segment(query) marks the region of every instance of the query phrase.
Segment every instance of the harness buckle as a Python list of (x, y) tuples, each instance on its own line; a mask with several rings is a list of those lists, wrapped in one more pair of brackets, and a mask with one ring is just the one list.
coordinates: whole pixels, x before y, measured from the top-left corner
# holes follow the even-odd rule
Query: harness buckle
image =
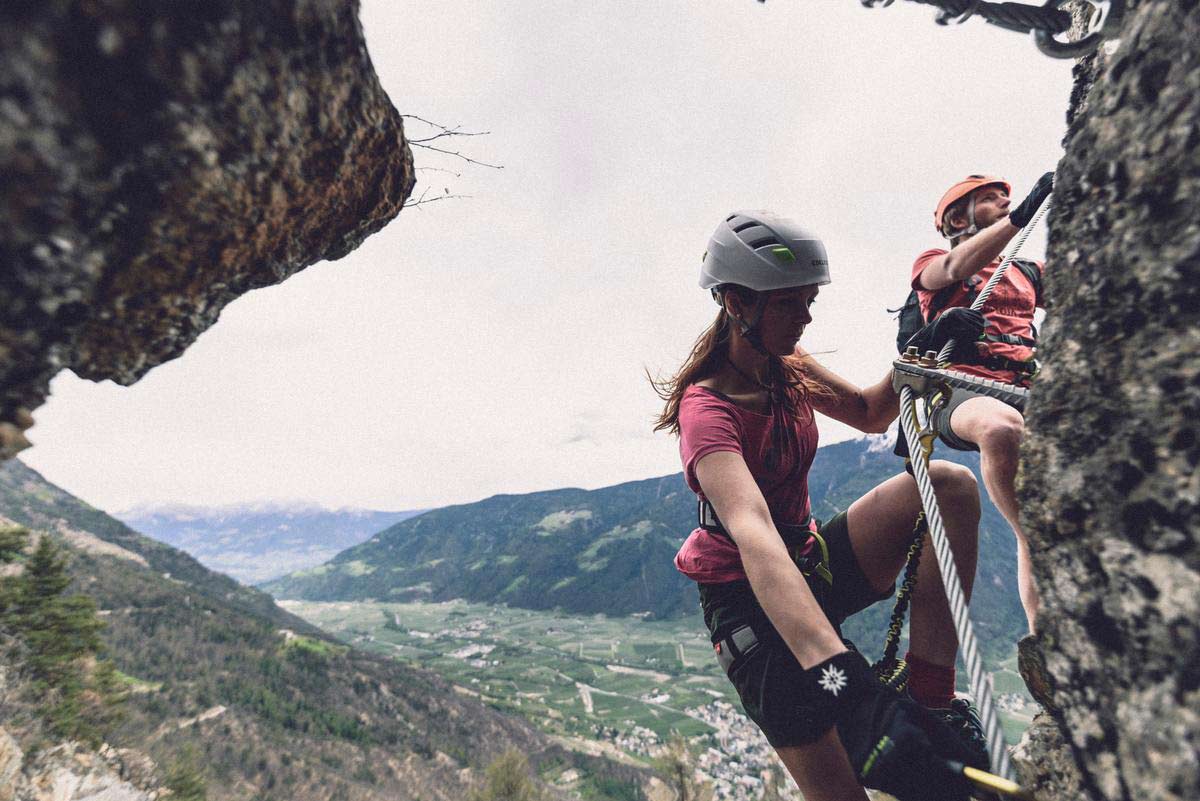
[(750, 625), (742, 625), (732, 631), (727, 637), (717, 640), (714, 644), (714, 649), (718, 662), (726, 674), (730, 674), (735, 663), (753, 653), (759, 647), (760, 642)]

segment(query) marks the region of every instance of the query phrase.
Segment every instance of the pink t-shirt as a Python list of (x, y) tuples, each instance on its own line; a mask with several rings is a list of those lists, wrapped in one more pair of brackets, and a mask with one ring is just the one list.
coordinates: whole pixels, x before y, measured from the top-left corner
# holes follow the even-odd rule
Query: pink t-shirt
[[(693, 385), (686, 389), (680, 403), (680, 452), (687, 484), (702, 499), (704, 495), (695, 474), (696, 463), (706, 455), (722, 450), (740, 454), (763, 494), (774, 521), (781, 524), (798, 524), (809, 518), (810, 511), (807, 478), (818, 444), (817, 428), (809, 407), (806, 421), (797, 418), (793, 422), (798, 449), (773, 470), (765, 464), (771, 444), (772, 416), (745, 409), (715, 390)], [(696, 528), (686, 540), (673, 560), (678, 570), (693, 580), (704, 583), (723, 583), (747, 578), (737, 548), (730, 539)]]

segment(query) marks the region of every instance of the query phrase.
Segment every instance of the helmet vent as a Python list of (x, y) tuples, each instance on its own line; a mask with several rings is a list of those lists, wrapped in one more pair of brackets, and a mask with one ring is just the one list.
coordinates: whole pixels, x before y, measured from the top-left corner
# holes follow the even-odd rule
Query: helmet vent
[(746, 242), (749, 248), (756, 250), (766, 246), (779, 246), (783, 244), (774, 235), (768, 235)]
[(736, 234), (746, 230), (760, 225), (757, 221), (749, 220), (733, 226), (733, 230)]

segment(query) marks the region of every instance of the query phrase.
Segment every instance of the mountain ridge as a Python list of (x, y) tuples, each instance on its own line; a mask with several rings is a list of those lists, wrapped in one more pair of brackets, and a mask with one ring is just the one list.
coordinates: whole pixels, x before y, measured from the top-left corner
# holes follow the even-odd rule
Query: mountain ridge
[(257, 502), (209, 508), (182, 504), (146, 506), (114, 516), (137, 531), (189, 553), (207, 567), (230, 576), (245, 584), (255, 584), (322, 563), (345, 549), (361, 542), (380, 529), (419, 514), (424, 510), (389, 512), (352, 508), (330, 509), (313, 504), (291, 504), (275, 502)]
[[(672, 560), (680, 542), (695, 526), (695, 497), (678, 473), (593, 489), (561, 488), (525, 494), (499, 494), (474, 502), (443, 507), (389, 527), (319, 566), (262, 585), (276, 597), (317, 601), (390, 600), (400, 601), (461, 599), (520, 607), (618, 615), (648, 612), (661, 617), (678, 617), (698, 612), (696, 586), (676, 571)], [(1025, 625), (1016, 588), (1015, 545), (1010, 528), (984, 495), (980, 535), (980, 565), (972, 608), (987, 651), (993, 656), (1006, 655)], [(809, 477), (813, 514), (823, 520), (840, 511), (875, 485), (903, 469), (882, 436), (833, 443), (820, 448)], [(846, 625), (861, 637), (871, 637), (886, 626), (888, 606), (880, 603)], [(979, 454), (942, 451), (937, 456), (969, 467), (979, 477)]]
[[(0, 465), (0, 516), (60, 540), (69, 549), (72, 590), (93, 598), (107, 624), (102, 636), (113, 662), (130, 684), (125, 720), (113, 734), (113, 743), (144, 750), (162, 766), (184, 751), (193, 753), (213, 801), (251, 797), (265, 801), (316, 801), (334, 797), (360, 801), (435, 799), (454, 801), (465, 797), (485, 766), (511, 747), (526, 753), (541, 773), (571, 770), (606, 787), (638, 788), (648, 780), (649, 771), (569, 751), (523, 722), (503, 714), (462, 693), (434, 674), (352, 649), (275, 605), (268, 595), (209, 570), (189, 555), (144, 536), (50, 483), (16, 459)], [(84, 532), (89, 538), (70, 543), (62, 531)], [(22, 670), (21, 664), (3, 664), (4, 670)]]

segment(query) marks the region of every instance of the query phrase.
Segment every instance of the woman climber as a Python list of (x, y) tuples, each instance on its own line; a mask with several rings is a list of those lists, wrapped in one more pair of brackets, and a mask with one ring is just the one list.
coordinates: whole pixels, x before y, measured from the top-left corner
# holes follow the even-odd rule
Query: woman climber
[[(819, 528), (811, 519), (806, 477), (818, 444), (814, 411), (867, 432), (883, 432), (898, 413), (898, 399), (889, 377), (861, 390), (820, 365), (798, 345), (821, 286), (830, 282), (823, 243), (792, 221), (767, 212), (738, 212), (720, 222), (703, 259), (700, 284), (722, 306), (713, 324), (699, 337), (688, 359), (673, 377), (655, 384), (666, 405), (655, 428), (678, 434), (686, 481), (700, 499), (700, 523), (676, 554), (676, 568), (698, 582), (703, 613), (719, 661), (738, 692), (746, 712), (762, 730), (808, 801), (866, 799), (863, 786), (881, 789), (904, 801), (967, 799), (968, 783), (945, 767), (947, 759), (986, 769), (986, 746), (977, 716), (966, 701), (954, 697), (957, 638), (935, 560), (921, 560), (911, 607), (908, 697), (882, 686), (863, 657), (842, 640), (839, 626), (846, 617), (892, 594), (921, 506), (915, 481), (904, 472), (875, 487)], [(975, 570), (979, 498), (973, 476), (966, 468), (942, 461), (929, 465), (964, 589), (969, 594)]]

